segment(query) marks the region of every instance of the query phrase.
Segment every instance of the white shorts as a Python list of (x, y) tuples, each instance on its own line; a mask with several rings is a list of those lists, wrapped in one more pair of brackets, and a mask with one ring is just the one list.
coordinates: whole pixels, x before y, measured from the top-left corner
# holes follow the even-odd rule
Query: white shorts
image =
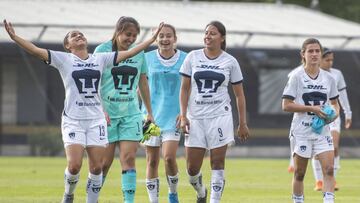
[(68, 116), (62, 115), (62, 122), (61, 126), (62, 132), (62, 137), (65, 147), (74, 144), (79, 144), (85, 147), (90, 146), (97, 146), (106, 147), (108, 143), (107, 128), (106, 119), (97, 119), (81, 120), (69, 118)]
[(340, 133), (341, 127), (341, 121), (340, 116), (338, 117), (332, 122), (328, 124), (330, 128), (330, 131), (336, 131)]
[(149, 140), (145, 141), (144, 144), (146, 146), (157, 147), (161, 146), (161, 143), (168, 141), (180, 141), (180, 133), (178, 132), (161, 132), (160, 136), (151, 136)]
[(293, 145), (293, 153), (305, 158), (312, 158), (312, 157), (327, 151), (333, 151), (334, 149), (332, 137), (331, 135), (327, 135), (325, 136), (320, 136), (316, 138), (308, 138), (300, 137), (290, 136), (290, 141)]
[(213, 118), (203, 119), (190, 119), (190, 127), (189, 134), (185, 138), (185, 147), (194, 147), (210, 149), (218, 148), (226, 145), (234, 143), (234, 132), (233, 119), (231, 114), (227, 115)]

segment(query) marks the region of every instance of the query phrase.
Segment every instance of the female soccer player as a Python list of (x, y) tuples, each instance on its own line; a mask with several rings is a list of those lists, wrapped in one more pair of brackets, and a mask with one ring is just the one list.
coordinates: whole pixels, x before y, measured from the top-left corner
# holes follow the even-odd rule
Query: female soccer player
[(177, 187), (178, 183), (178, 169), (176, 159), (176, 154), (180, 138), (180, 134), (176, 130), (176, 118), (180, 111), (179, 104), (180, 77), (179, 70), (185, 58), (186, 53), (174, 47), (177, 40), (176, 31), (172, 25), (164, 24), (157, 38), (158, 49), (152, 51), (145, 54), (149, 72), (148, 76), (151, 96), (151, 104), (155, 121), (161, 130), (161, 136), (152, 136), (149, 140), (144, 143), (146, 147), (147, 163), (146, 182), (150, 203), (157, 203), (159, 194), (159, 184), (158, 168), (160, 156), (160, 146), (162, 146), (162, 153), (165, 164), (165, 171), (169, 188), (168, 198), (170, 203), (178, 203)]
[(234, 142), (234, 132), (232, 112), (228, 90), (228, 83), (231, 82), (236, 99), (236, 103), (238, 111), (239, 125), (237, 129), (237, 133), (240, 137), (241, 141), (245, 141), (249, 136), (249, 132), (246, 121), (246, 106), (242, 83), (243, 78), (240, 67), (236, 59), (225, 51), (226, 45), (226, 30), (224, 25), (218, 21), (212, 21), (206, 26), (204, 40), (205, 48), (192, 51), (188, 54), (180, 70), (182, 76), (182, 80), (180, 94), (180, 126), (182, 131), (186, 134), (185, 139), (187, 170), (191, 184), (197, 192), (197, 202), (206, 202), (207, 195), (207, 191), (202, 182), (201, 168), (206, 150), (210, 150), (210, 161), (212, 172), (210, 189), (211, 187), (210, 203), (220, 202), (225, 183), (225, 177), (224, 173), (225, 163), (225, 158), (228, 144)]
[(318, 156), (322, 169), (324, 177), (323, 199), (324, 203), (334, 203), (334, 179), (333, 175), (334, 149), (330, 133), (329, 126), (326, 124), (320, 134), (313, 132), (311, 126), (315, 115), (326, 120), (327, 116), (322, 109), (322, 105), (333, 105), (337, 117), (339, 113), (339, 106), (337, 101), (338, 93), (334, 78), (327, 72), (320, 69), (320, 65), (322, 50), (320, 42), (316, 39), (311, 38), (304, 41), (300, 52), (304, 68), (290, 75), (288, 82), (283, 93), (282, 107), (284, 111), (293, 112), (294, 114), (290, 130), (291, 135), (290, 138), (293, 145), (294, 171), (293, 184), (293, 196), (292, 198), (294, 203), (300, 203), (304, 202), (304, 186), (303, 181), (307, 167), (308, 159), (314, 156)]
[[(143, 103), (149, 113), (148, 114), (147, 120), (153, 121), (151, 105), (150, 104), (150, 96), (147, 77), (147, 68), (144, 51), (132, 57), (127, 59), (115, 65), (111, 64), (104, 72), (102, 76), (101, 91), (101, 98), (104, 105), (104, 109), (108, 117), (108, 134), (109, 144), (106, 149), (103, 164), (104, 181), (113, 161), (116, 147), (119, 148), (120, 163), (122, 168), (121, 186), (123, 193), (124, 202), (129, 203), (133, 203), (136, 189), (136, 169), (135, 162), (136, 154), (139, 142), (143, 137), (142, 126), (142, 122), (143, 118), (139, 106), (137, 90), (139, 88)], [(121, 16), (117, 22), (112, 39), (96, 47), (95, 53), (131, 50), (130, 48), (134, 47), (133, 43), (135, 42), (140, 31), (139, 23), (132, 17)]]
[[(79, 173), (81, 168), (84, 151), (86, 150), (89, 158), (89, 173), (87, 187), (87, 198), (86, 202), (91, 203), (97, 202), (102, 183), (102, 159), (104, 155), (105, 148), (108, 143), (106, 125), (104, 114), (98, 92), (98, 87), (101, 75), (105, 67), (117, 63), (134, 55), (146, 48), (156, 39), (157, 31), (152, 38), (142, 43), (130, 51), (123, 51), (100, 54), (89, 54), (87, 49), (88, 45), (87, 40), (81, 32), (77, 31), (71, 31), (64, 37), (64, 49), (70, 53), (49, 50), (38, 47), (32, 43), (25, 40), (16, 34), (14, 29), (11, 24), (4, 20), (5, 28), (12, 40), (22, 48), (29, 53), (44, 61), (50, 65), (58, 69), (63, 80), (66, 95), (62, 120), (62, 137), (64, 144), (67, 161), (67, 166), (65, 170), (65, 193), (62, 202), (66, 203), (73, 202), (75, 188), (79, 179)], [(157, 28), (161, 29), (162, 24)]]
[[(336, 86), (339, 92), (339, 99), (341, 107), (344, 111), (345, 117), (345, 129), (349, 129), (351, 127), (352, 119), (352, 113), (349, 102), (346, 89), (346, 84), (342, 73), (340, 70), (333, 68), (334, 54), (330, 49), (325, 48), (323, 53), (320, 67), (324, 70), (328, 71), (334, 78), (336, 83)], [(329, 124), (334, 146), (334, 179), (340, 167), (339, 144), (340, 138), (341, 124), (341, 120), (339, 116), (335, 121)], [(312, 164), (314, 175), (316, 181), (314, 190), (318, 191), (322, 191), (323, 180), (321, 166), (319, 161), (316, 157), (312, 159)], [(335, 190), (339, 190), (335, 180)]]

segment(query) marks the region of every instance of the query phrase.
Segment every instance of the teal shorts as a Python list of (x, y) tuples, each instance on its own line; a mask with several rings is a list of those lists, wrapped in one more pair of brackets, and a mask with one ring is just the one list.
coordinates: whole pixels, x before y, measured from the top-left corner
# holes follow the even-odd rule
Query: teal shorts
[(108, 129), (108, 139), (109, 143), (113, 143), (119, 141), (139, 141), (143, 138), (142, 125), (142, 120), (143, 118), (141, 114), (137, 114), (139, 115), (133, 115), (120, 118), (117, 118), (111, 119), (111, 122), (107, 129)]

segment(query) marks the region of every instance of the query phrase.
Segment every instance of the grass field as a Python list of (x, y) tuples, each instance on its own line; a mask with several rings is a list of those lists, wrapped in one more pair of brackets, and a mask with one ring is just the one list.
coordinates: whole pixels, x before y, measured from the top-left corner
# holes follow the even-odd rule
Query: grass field
[[(66, 162), (65, 158), (57, 157), (45, 158), (23, 157), (0, 157), (0, 203), (17, 203), (21, 202), (28, 203), (32, 202), (41, 203), (60, 202), (63, 192), (63, 173)], [(222, 202), (235, 203), (291, 203), (291, 174), (287, 174), (287, 168), (288, 160), (282, 159), (228, 159), (226, 163), (226, 185), (223, 195)], [(336, 194), (336, 203), (353, 203), (360, 202), (360, 160), (350, 159), (345, 159), (340, 161), (342, 167), (337, 179), (340, 189)], [(115, 161), (101, 193), (99, 203), (122, 202), (122, 196), (120, 186), (120, 165), (118, 161)], [(185, 161), (183, 157), (178, 159), (180, 172), (179, 193), (180, 202), (195, 202), (195, 193), (188, 181), (185, 168)], [(148, 202), (145, 184), (145, 158), (138, 158), (137, 163), (138, 179), (137, 183), (136, 202), (143, 203)], [(307, 203), (317, 202), (322, 202), (322, 196), (320, 192), (312, 191), (314, 182), (311, 168), (309, 167), (305, 182), (305, 198)], [(87, 177), (87, 160), (84, 160), (84, 164), (79, 183), (75, 195), (75, 202), (85, 202), (85, 188)], [(162, 163), (161, 161), (160, 176), (161, 189), (160, 192), (160, 202), (167, 202), (167, 184), (164, 176)], [(206, 159), (203, 166), (204, 181), (209, 187), (210, 177), (209, 159)]]

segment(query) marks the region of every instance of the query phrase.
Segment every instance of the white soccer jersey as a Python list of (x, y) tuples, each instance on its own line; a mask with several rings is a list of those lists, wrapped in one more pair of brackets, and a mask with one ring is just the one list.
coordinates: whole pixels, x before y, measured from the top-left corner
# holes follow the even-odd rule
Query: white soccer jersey
[(346, 91), (346, 85), (342, 72), (339, 70), (334, 68), (330, 68), (329, 71), (330, 73), (334, 78), (336, 82), (337, 88), (339, 92), (339, 99), (341, 106), (344, 111), (345, 116), (346, 118), (350, 118), (352, 117), (352, 113), (351, 111), (349, 102), (348, 97)]
[[(292, 99), (296, 103), (304, 105), (330, 105), (329, 100), (337, 99), (339, 93), (336, 87), (335, 79), (326, 71), (320, 69), (318, 76), (314, 79), (310, 78), (307, 74), (304, 69), (302, 69), (291, 75), (285, 88), (283, 94), (283, 98)], [(295, 112), (293, 118), (290, 131), (294, 136), (305, 137), (309, 138), (319, 136), (312, 132), (311, 128), (312, 120), (315, 114), (311, 112)], [(329, 127), (330, 126), (326, 125), (323, 130), (321, 134), (325, 135), (329, 133)]]
[(181, 74), (186, 77), (191, 77), (191, 91), (188, 103), (188, 117), (195, 119), (211, 118), (232, 113), (230, 102), (230, 97), (228, 91), (228, 85), (229, 81), (233, 84), (237, 84), (242, 82), (243, 78), (239, 64), (235, 58), (224, 51), (215, 59), (209, 59), (205, 54), (203, 49), (199, 49), (190, 52), (185, 59), (180, 71)]
[[(351, 120), (352, 114), (346, 90), (346, 85), (342, 72), (339, 70), (334, 68), (330, 68), (328, 72), (334, 77), (336, 84), (336, 86), (339, 92), (339, 101), (344, 112), (346, 118), (350, 118)], [(298, 71), (304, 69), (303, 65), (300, 65), (292, 70), (288, 75), (289, 78), (292, 74), (294, 74)]]
[(89, 55), (87, 59), (83, 60), (71, 53), (53, 51), (49, 50), (49, 59), (48, 64), (58, 69), (64, 84), (65, 91), (64, 114), (73, 119), (89, 119), (104, 118), (104, 115), (100, 98), (98, 93), (101, 76), (104, 67), (105, 67), (116, 62), (117, 52), (101, 53)]

